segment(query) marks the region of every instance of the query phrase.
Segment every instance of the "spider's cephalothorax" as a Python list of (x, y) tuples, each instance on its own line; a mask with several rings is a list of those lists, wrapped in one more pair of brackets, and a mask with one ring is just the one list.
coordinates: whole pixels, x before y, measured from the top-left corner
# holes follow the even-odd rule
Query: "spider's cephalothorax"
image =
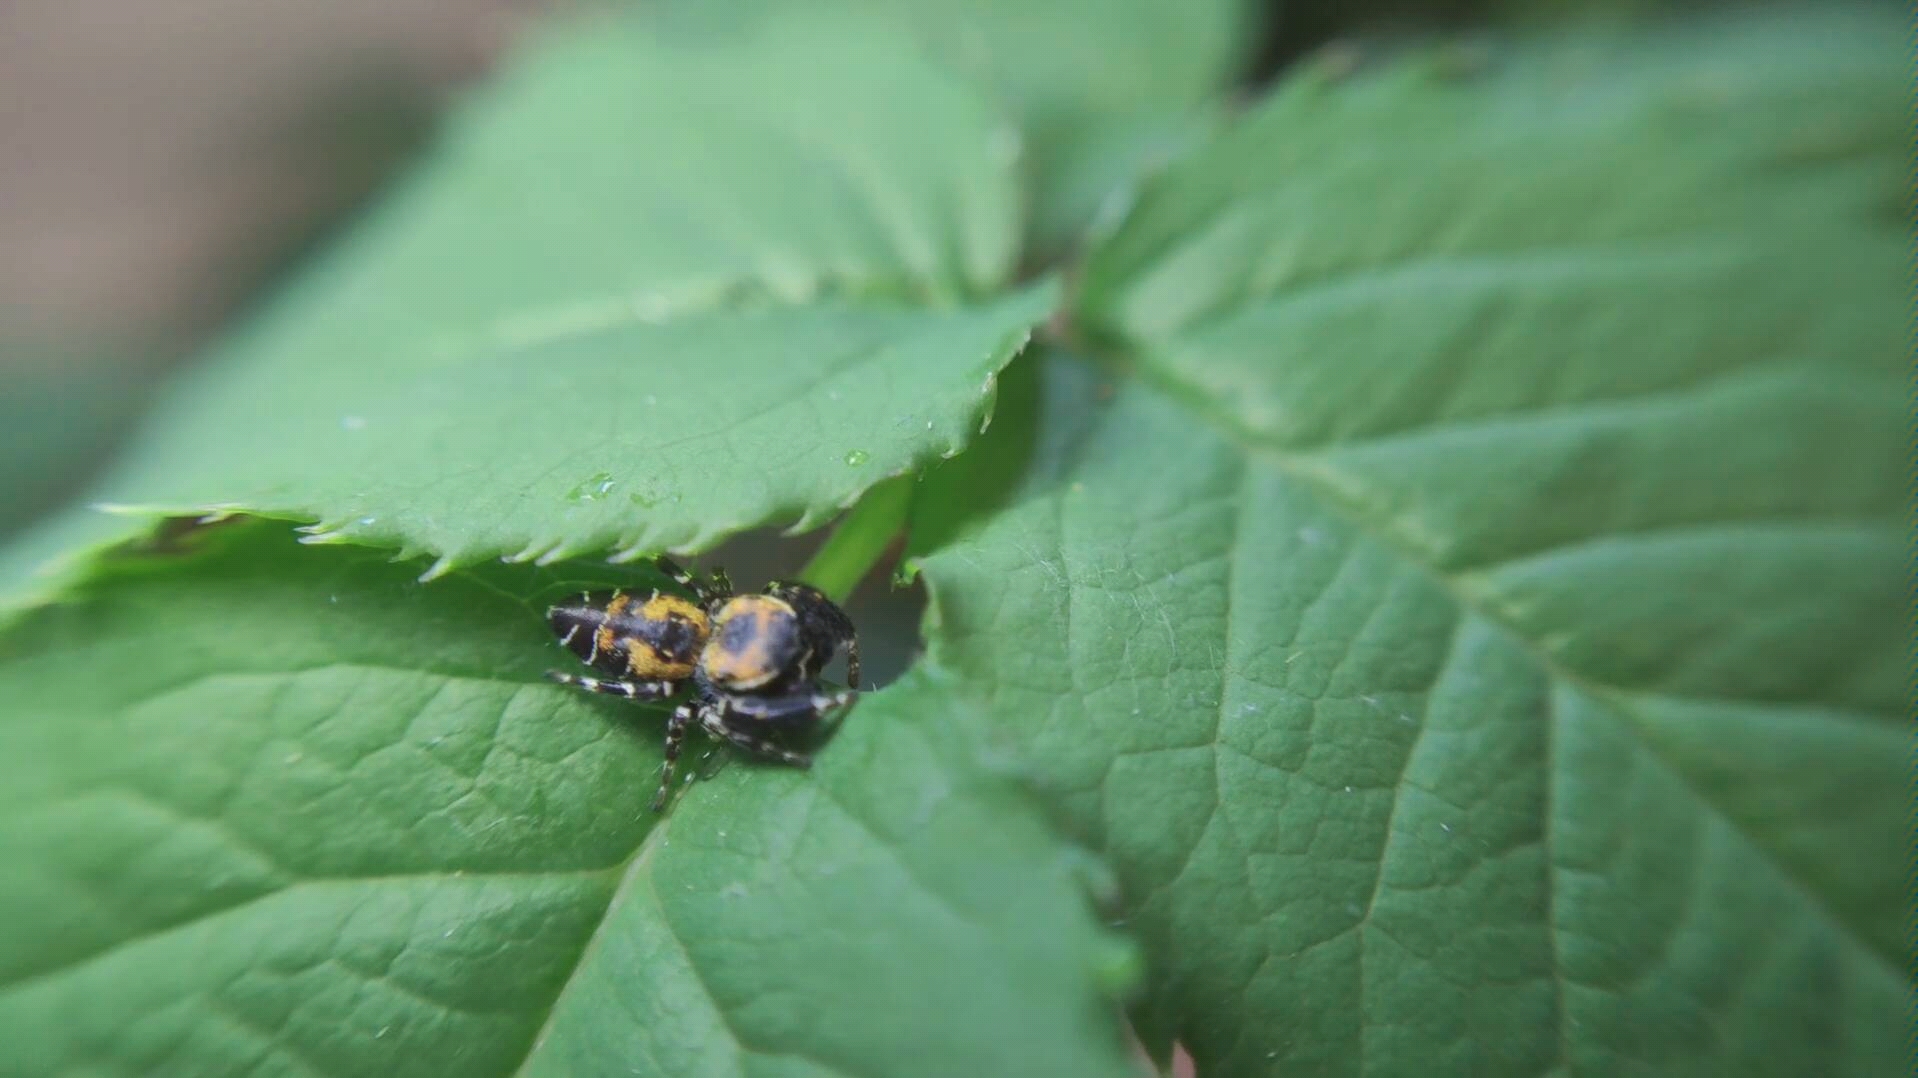
[[(686, 729), (695, 722), (710, 734), (757, 754), (803, 768), (811, 761), (767, 739), (766, 735), (802, 731), (817, 723), (822, 714), (851, 702), (860, 683), (856, 631), (844, 612), (820, 591), (804, 584), (775, 582), (758, 594), (734, 595), (724, 572), (715, 569), (704, 582), (666, 558), (658, 558), (659, 569), (695, 594), (693, 600), (654, 591), (642, 598), (622, 592), (584, 594), (578, 602), (549, 608), (549, 624), (565, 645), (605, 679), (558, 672), (548, 674), (553, 680), (589, 691), (642, 700), (666, 699), (690, 683), (694, 697), (674, 710), (667, 723), (664, 771), (653, 809), (663, 808)], [(817, 678), (842, 645), (847, 650), (847, 691), (823, 691)]]

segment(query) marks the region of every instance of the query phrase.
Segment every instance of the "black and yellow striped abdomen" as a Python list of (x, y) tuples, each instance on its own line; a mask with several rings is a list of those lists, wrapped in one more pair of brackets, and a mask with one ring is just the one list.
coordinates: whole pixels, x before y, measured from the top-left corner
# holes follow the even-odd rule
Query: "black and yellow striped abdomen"
[(643, 597), (616, 591), (582, 596), (578, 603), (556, 605), (548, 610), (549, 625), (562, 642), (587, 665), (609, 675), (650, 680), (681, 680), (692, 676), (712, 629), (706, 613), (690, 600), (653, 591)]

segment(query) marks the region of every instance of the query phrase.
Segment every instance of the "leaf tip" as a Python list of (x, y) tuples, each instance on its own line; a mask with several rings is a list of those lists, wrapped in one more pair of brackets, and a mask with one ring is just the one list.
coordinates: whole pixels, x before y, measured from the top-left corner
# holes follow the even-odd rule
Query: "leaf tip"
[(573, 557), (580, 553), (579, 549), (562, 541), (543, 552), (533, 559), (533, 565), (544, 567)]
[(454, 554), (448, 553), (442, 555), (424, 572), (418, 577), (419, 583), (429, 583), (444, 576), (458, 566)]
[(629, 545), (616, 550), (607, 556), (607, 562), (611, 564), (626, 564), (645, 557), (655, 552), (645, 545)]
[(533, 541), (519, 551), (500, 556), (501, 561), (510, 564), (521, 564), (538, 558), (549, 549), (549, 544), (542, 541)]

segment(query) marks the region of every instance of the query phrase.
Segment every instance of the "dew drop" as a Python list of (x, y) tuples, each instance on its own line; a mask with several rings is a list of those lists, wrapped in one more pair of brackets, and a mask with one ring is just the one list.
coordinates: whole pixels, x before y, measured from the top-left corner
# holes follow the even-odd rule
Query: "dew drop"
[(869, 453), (861, 449), (854, 449), (844, 454), (844, 463), (849, 466), (859, 466), (867, 463), (870, 459)]
[(597, 472), (566, 492), (566, 499), (573, 501), (597, 501), (607, 496), (615, 484), (612, 476), (605, 472)]

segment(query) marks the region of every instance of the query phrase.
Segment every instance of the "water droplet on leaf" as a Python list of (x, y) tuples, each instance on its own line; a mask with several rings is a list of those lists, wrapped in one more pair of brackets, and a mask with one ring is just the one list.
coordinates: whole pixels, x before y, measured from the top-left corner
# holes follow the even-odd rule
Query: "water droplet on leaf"
[(855, 449), (845, 453), (844, 462), (849, 466), (857, 466), (865, 464), (871, 458), (865, 450)]
[(566, 495), (567, 499), (573, 501), (597, 501), (607, 496), (615, 485), (613, 478), (609, 473), (599, 472), (589, 477), (568, 491)]

